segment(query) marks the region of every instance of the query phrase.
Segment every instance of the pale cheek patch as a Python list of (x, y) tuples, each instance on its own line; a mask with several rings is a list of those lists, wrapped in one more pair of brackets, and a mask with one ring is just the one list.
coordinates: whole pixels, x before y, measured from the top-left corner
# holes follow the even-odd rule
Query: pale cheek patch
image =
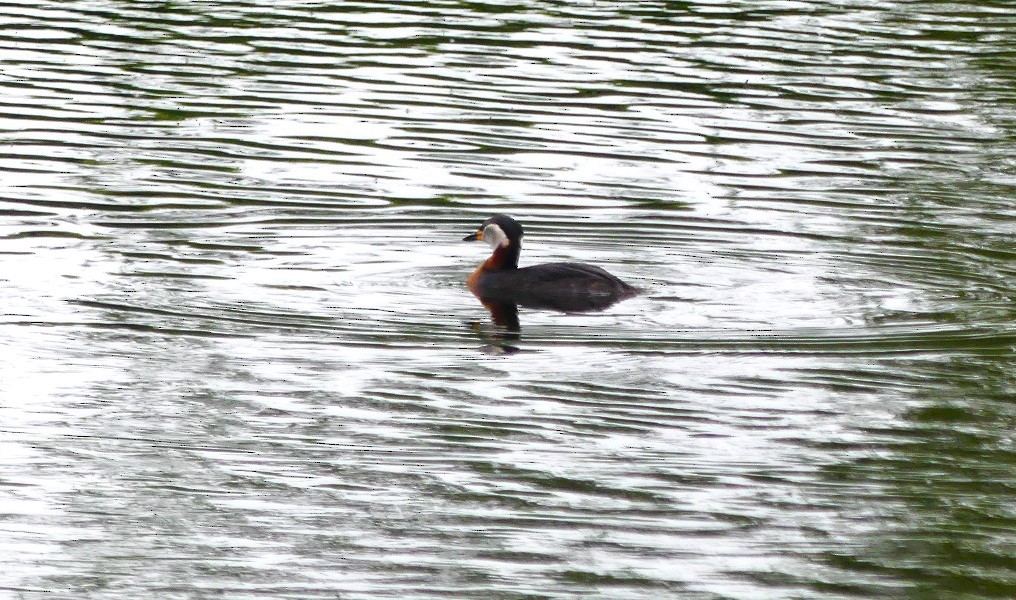
[(483, 231), (483, 240), (488, 242), (491, 248), (506, 247), (510, 244), (510, 242), (507, 236), (499, 226), (495, 224), (490, 224), (485, 227)]

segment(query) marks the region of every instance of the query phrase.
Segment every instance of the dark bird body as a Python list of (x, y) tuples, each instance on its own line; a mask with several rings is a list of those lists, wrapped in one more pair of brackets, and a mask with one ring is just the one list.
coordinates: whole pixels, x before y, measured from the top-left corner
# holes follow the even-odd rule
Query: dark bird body
[(467, 287), (484, 302), (511, 303), (534, 308), (546, 308), (569, 312), (601, 310), (621, 300), (637, 295), (638, 290), (599, 267), (582, 263), (560, 262), (518, 268), (518, 260), (521, 249), (522, 227), (513, 219), (505, 215), (496, 215), (486, 221), (476, 233), (467, 236), (465, 240), (485, 240), (493, 249), (492, 255), (467, 278)]

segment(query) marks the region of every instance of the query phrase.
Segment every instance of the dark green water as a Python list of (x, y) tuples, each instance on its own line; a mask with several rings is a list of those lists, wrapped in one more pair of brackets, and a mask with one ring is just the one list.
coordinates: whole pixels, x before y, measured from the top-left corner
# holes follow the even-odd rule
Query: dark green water
[[(95, 2), (0, 2), (0, 345), (0, 590), (13, 598), (810, 598), (1005, 599), (1016, 597), (1016, 399), (1014, 302), (1016, 243), (1016, 14), (1008, 2), (728, 1)], [(506, 336), (462, 283), (488, 249), (459, 242), (493, 212), (510, 212), (527, 227), (523, 264), (564, 260), (596, 263), (646, 291), (601, 313), (571, 314), (521, 309), (519, 335)]]

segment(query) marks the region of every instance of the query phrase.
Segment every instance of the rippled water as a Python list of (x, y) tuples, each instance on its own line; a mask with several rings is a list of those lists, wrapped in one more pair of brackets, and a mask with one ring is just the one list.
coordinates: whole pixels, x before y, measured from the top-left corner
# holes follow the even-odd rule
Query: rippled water
[[(1013, 357), (1016, 16), (1008, 2), (730, 1), (138, 2), (0, 2), (0, 273), (4, 306), (0, 328), (0, 589), (14, 597), (304, 598), (447, 597), (558, 598), (1010, 598), (1016, 596), (1016, 465)], [(514, 214), (528, 229), (522, 263), (569, 260), (597, 263), (646, 292), (598, 314), (520, 311), (521, 332), (507, 338), (462, 283), (488, 249), (458, 241), (494, 211)]]

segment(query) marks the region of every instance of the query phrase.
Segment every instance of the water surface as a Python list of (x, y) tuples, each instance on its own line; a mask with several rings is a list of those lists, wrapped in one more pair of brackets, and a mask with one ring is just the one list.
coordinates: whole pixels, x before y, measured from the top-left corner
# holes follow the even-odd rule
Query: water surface
[[(0, 344), (0, 588), (14, 597), (307, 598), (1009, 598), (1015, 596), (1013, 347), (1014, 27), (1008, 4), (987, 0), (951, 3), (791, 2), (364, 2), (0, 2), (0, 217)], [(579, 261), (600, 264), (646, 293), (601, 312), (576, 315), (521, 309), (519, 335), (507, 338), (462, 283), (487, 249), (459, 241), (493, 212), (510, 212), (527, 227), (522, 262)]]

